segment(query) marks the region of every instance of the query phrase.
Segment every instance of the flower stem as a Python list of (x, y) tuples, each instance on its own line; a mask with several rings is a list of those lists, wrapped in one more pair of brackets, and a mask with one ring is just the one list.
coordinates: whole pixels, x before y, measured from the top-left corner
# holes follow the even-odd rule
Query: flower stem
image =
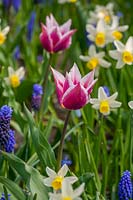
[(58, 150), (57, 161), (57, 170), (59, 170), (61, 166), (61, 164), (63, 149), (64, 141), (66, 132), (69, 119), (69, 118), (71, 111), (68, 111), (65, 121), (62, 133), (60, 143)]
[(46, 68), (44, 72), (45, 74), (44, 73), (44, 78), (42, 82), (43, 90), (43, 95), (41, 104), (40, 113), (40, 117), (41, 121), (42, 121), (44, 109), (45, 109), (45, 99), (46, 91), (45, 90), (47, 85), (49, 73), (49, 68), (52, 58), (52, 54), (50, 54), (50, 57), (48, 62), (46, 66)]
[(130, 124), (130, 171), (132, 171), (133, 169), (133, 110), (131, 110)]

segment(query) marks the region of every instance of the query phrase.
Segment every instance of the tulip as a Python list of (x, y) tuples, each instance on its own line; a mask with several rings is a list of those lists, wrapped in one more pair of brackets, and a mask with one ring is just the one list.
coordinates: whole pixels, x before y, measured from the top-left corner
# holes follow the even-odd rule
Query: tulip
[(47, 50), (48, 52), (53, 53), (67, 49), (71, 44), (71, 36), (74, 34), (76, 30), (70, 30), (71, 22), (71, 20), (68, 20), (67, 22), (60, 26), (59, 25), (51, 13), (50, 17), (47, 16), (46, 19), (46, 25), (45, 25), (41, 23), (42, 31), (40, 35), (40, 40), (43, 47), (43, 48)]
[(78, 68), (76, 64), (75, 63), (69, 73), (66, 73), (66, 77), (65, 77), (60, 73), (54, 69), (52, 67), (52, 70), (56, 86), (56, 89), (59, 102), (61, 106), (67, 109), (72, 110), (76, 110), (81, 108), (87, 104), (89, 102), (90, 98), (90, 93), (92, 92), (93, 88), (94, 85), (97, 80), (96, 78), (94, 81), (94, 70), (92, 71), (82, 78)]

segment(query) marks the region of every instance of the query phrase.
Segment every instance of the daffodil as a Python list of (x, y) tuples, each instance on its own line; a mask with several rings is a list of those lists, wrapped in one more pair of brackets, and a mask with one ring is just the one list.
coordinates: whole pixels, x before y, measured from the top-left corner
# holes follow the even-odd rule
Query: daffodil
[(132, 110), (133, 108), (133, 101), (129, 101), (128, 104), (128, 105)]
[(117, 40), (121, 40), (123, 36), (122, 32), (124, 32), (128, 29), (128, 25), (119, 26), (119, 18), (117, 16), (113, 16), (112, 23), (110, 27), (109, 25), (109, 33), (110, 33), (112, 37), (112, 41)]
[(100, 19), (104, 19), (102, 20), (106, 21), (104, 22), (108, 24), (111, 23), (112, 17), (114, 16), (113, 9), (114, 5), (113, 3), (109, 3), (105, 6), (97, 5), (94, 11), (90, 11), (90, 16), (87, 22), (88, 23), (92, 24), (96, 24)]
[[(9, 26), (7, 26), (2, 30), (0, 25), (0, 45), (2, 45), (5, 41), (6, 40), (6, 36), (8, 33), (10, 29), (11, 28)], [(1, 19), (0, 22), (1, 24)]]
[(5, 80), (7, 84), (13, 86), (11, 87), (15, 88), (19, 86), (21, 82), (24, 77), (25, 73), (24, 67), (20, 67), (19, 69), (15, 71), (12, 67), (9, 66), (8, 69), (8, 77), (5, 78)]
[(67, 180), (72, 184), (77, 181), (77, 177), (75, 176), (73, 176), (65, 177), (67, 173), (69, 170), (68, 166), (65, 163), (62, 167), (57, 173), (53, 170), (48, 167), (46, 167), (46, 172), (49, 177), (44, 179), (44, 184), (49, 187), (54, 187), (52, 188), (56, 191), (61, 189), (62, 188), (62, 184), (63, 180)]
[(107, 95), (103, 88), (104, 87), (99, 87), (98, 92), (98, 98), (93, 98), (90, 100), (90, 104), (91, 103), (93, 108), (99, 110), (100, 112), (101, 113), (106, 116), (107, 115), (109, 115), (111, 110), (115, 108), (117, 108), (121, 106), (121, 102), (114, 100), (117, 98), (118, 94), (117, 92), (110, 96)]
[(126, 64), (131, 65), (133, 64), (133, 37), (131, 36), (130, 36), (127, 41), (125, 45), (119, 41), (115, 41), (114, 43), (117, 49), (118, 50), (115, 50), (109, 51), (109, 55), (113, 58), (117, 60), (116, 68), (120, 69), (121, 68)]
[(87, 36), (88, 38), (89, 39), (94, 42), (95, 42), (96, 46), (100, 47), (104, 47), (107, 44), (112, 41), (112, 39), (109, 33), (109, 31), (108, 27), (104, 21), (103, 19), (100, 19), (97, 24), (96, 27), (94, 25), (88, 24), (86, 26), (86, 31), (87, 31), (89, 35)]
[(82, 183), (79, 187), (74, 190), (73, 189), (71, 184), (68, 180), (64, 180), (62, 184), (62, 186), (61, 193), (49, 193), (50, 199), (51, 200), (82, 200), (82, 198), (80, 198), (80, 195), (83, 193), (84, 189), (84, 183)]
[(68, 3), (66, 2), (71, 3), (76, 3), (78, 1), (76, 0), (58, 0), (58, 3), (63, 4), (64, 3)]
[[(87, 62), (86, 65), (90, 70), (97, 69), (98, 69), (99, 66), (106, 68), (110, 67), (111, 64), (102, 58), (105, 56), (105, 52), (102, 52), (98, 53), (97, 54), (96, 49), (94, 45), (91, 45), (88, 51), (88, 56), (86, 56), (80, 55), (80, 59), (86, 62)], [(96, 70), (95, 73), (96, 75)]]

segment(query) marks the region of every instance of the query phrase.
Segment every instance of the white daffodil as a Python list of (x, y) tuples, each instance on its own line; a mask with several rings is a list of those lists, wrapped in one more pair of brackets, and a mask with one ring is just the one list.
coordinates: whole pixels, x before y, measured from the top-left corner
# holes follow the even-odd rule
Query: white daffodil
[(112, 42), (112, 38), (110, 36), (108, 27), (105, 23), (103, 19), (100, 19), (98, 22), (96, 27), (92, 26), (94, 25), (88, 24), (86, 26), (86, 31), (90, 34), (87, 36), (91, 41), (95, 42), (95, 44), (99, 47), (103, 47), (110, 42)]
[(24, 77), (25, 73), (24, 67), (20, 67), (19, 69), (15, 71), (12, 67), (9, 66), (8, 69), (8, 74), (9, 76), (5, 78), (5, 80), (7, 84), (13, 86), (11, 87), (15, 88), (19, 86), (21, 82)]
[(128, 102), (128, 106), (132, 109), (133, 109), (133, 101), (129, 101), (131, 102)]
[(111, 34), (112, 40), (112, 41), (117, 40), (121, 40), (123, 36), (122, 32), (125, 32), (128, 28), (130, 26), (127, 25), (119, 26), (119, 17), (117, 16), (113, 16), (112, 23), (110, 27), (109, 25), (109, 33)]
[(98, 69), (97, 67), (101, 66), (102, 67), (106, 68), (110, 67), (111, 64), (102, 58), (105, 56), (105, 52), (102, 52), (98, 53), (97, 54), (96, 49), (94, 45), (91, 45), (88, 51), (88, 56), (86, 56), (80, 55), (80, 59), (88, 63), (86, 64), (88, 68), (92, 70), (96, 68), (96, 69)]
[(80, 185), (77, 189), (73, 190), (71, 183), (67, 180), (64, 180), (62, 184), (62, 187), (60, 195), (58, 192), (58, 194), (54, 193), (53, 195), (53, 193), (49, 193), (50, 199), (51, 200), (82, 200), (82, 198), (80, 198), (80, 195), (83, 193), (84, 189), (84, 183)]
[(95, 9), (95, 10), (90, 12), (90, 16), (87, 22), (88, 23), (92, 24), (96, 24), (100, 19), (102, 19), (106, 22), (105, 23), (109, 24), (110, 23), (112, 18), (114, 14), (113, 13), (113, 7), (114, 7), (113, 3), (109, 3), (105, 6), (97, 5)]
[[(7, 25), (2, 31), (1, 26), (1, 25), (0, 26), (0, 45), (1, 45), (5, 42), (6, 38), (6, 36), (8, 33), (10, 29), (9, 25), (8, 27)], [(0, 20), (0, 24), (1, 24), (1, 19)]]
[(65, 177), (69, 169), (67, 165), (65, 163), (60, 170), (57, 172), (59, 173), (57, 173), (48, 167), (46, 167), (46, 170), (47, 174), (49, 177), (44, 179), (44, 184), (49, 187), (53, 187), (54, 190), (59, 190), (61, 189), (63, 180), (67, 180), (72, 184), (78, 180), (76, 176)]
[(116, 68), (120, 69), (121, 68), (126, 64), (131, 65), (133, 64), (133, 37), (131, 36), (130, 36), (127, 41), (125, 45), (119, 41), (115, 41), (114, 43), (117, 49), (118, 50), (115, 50), (109, 51), (109, 55), (113, 58), (117, 60)]
[(64, 3), (68, 3), (66, 2), (71, 3), (76, 3), (78, 1), (76, 0), (58, 0), (58, 3), (63, 4)]
[(117, 92), (110, 96), (107, 96), (106, 92), (104, 91), (103, 87), (99, 87), (98, 92), (98, 98), (92, 98), (90, 101), (91, 104), (94, 104), (91, 106), (95, 109), (99, 110), (100, 112), (101, 113), (106, 116), (107, 115), (109, 115), (111, 110), (114, 108), (117, 108), (121, 106), (121, 102), (116, 101), (115, 99), (117, 98), (118, 94)]

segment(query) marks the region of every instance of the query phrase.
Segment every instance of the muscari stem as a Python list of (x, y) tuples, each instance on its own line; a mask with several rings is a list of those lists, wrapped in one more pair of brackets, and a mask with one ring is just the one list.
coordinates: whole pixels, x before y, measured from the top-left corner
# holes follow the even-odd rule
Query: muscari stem
[(57, 162), (57, 170), (59, 170), (61, 166), (61, 162), (62, 158), (63, 150), (64, 141), (66, 132), (69, 119), (71, 111), (67, 111), (69, 112), (67, 113), (64, 125), (61, 137), (60, 144), (58, 149)]

